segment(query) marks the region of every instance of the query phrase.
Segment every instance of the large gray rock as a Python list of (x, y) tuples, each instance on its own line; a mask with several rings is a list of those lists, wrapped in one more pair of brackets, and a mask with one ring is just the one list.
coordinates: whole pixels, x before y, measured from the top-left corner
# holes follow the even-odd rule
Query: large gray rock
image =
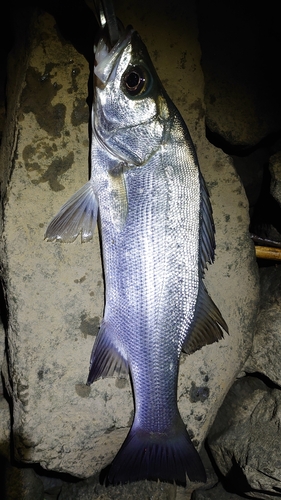
[[(1, 162), (7, 165), (8, 186), (5, 201), (4, 226), (1, 251), (3, 258), (5, 288), (9, 313), (8, 342), (8, 367), (5, 371), (5, 378), (13, 403), (13, 428), (16, 457), (25, 462), (37, 462), (47, 469), (71, 473), (79, 477), (88, 477), (98, 472), (111, 461), (126, 436), (133, 414), (133, 398), (129, 382), (112, 378), (97, 381), (90, 387), (85, 386), (90, 354), (103, 312), (103, 284), (98, 235), (89, 244), (81, 245), (78, 238), (71, 246), (44, 242), (44, 231), (50, 219), (73, 192), (86, 182), (88, 174), (88, 111), (86, 106), (88, 66), (84, 58), (58, 34), (54, 19), (43, 12), (32, 24), (32, 45), (26, 57), (21, 86), (16, 80), (14, 95), (18, 104), (9, 116), (9, 125), (3, 143)], [(196, 146), (201, 166), (210, 191), (217, 233), (217, 260), (206, 274), (207, 287), (229, 325), (230, 334), (218, 343), (205, 347), (191, 356), (182, 355), (178, 391), (179, 409), (197, 447), (202, 443), (229, 388), (242, 367), (251, 347), (259, 292), (254, 250), (248, 235), (248, 205), (243, 188), (229, 158), (209, 144), (205, 137), (203, 95), (204, 81), (200, 65), (201, 54), (197, 39), (196, 20), (192, 4), (178, 8), (176, 14), (169, 1), (162, 3), (161, 11), (150, 2), (118, 2), (116, 11), (125, 24), (132, 23), (143, 37), (169, 94), (184, 116)], [(162, 28), (155, 32), (155, 23)]]
[(280, 498), (281, 486), (281, 459), (280, 455), (281, 421), (281, 391), (277, 389), (270, 389), (258, 378), (248, 376), (240, 379), (234, 383), (217, 415), (208, 437), (208, 442), (212, 454), (217, 466), (230, 483), (236, 487), (236, 492), (244, 493), (254, 498), (263, 499)]
[(259, 313), (257, 317), (257, 326), (253, 342), (253, 346), (244, 368), (245, 372), (252, 373), (258, 372), (263, 374), (268, 377), (271, 381), (281, 386), (281, 363), (280, 359), (281, 345), (280, 331), (281, 319), (281, 266), (273, 266), (261, 269), (260, 274), (261, 300), (261, 304)]

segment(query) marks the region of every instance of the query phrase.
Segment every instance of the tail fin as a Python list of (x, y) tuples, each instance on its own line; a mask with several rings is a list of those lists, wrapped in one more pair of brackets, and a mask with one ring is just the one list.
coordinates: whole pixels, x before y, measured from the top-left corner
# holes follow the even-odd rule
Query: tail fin
[(181, 485), (186, 485), (186, 473), (191, 482), (206, 482), (206, 473), (203, 465), (198, 453), (194, 447), (182, 421), (180, 431), (169, 434), (152, 433), (138, 428), (134, 424), (122, 446), (111, 465), (108, 476), (108, 483), (115, 484), (124, 483), (147, 479), (150, 480), (160, 480), (166, 482), (174, 482)]

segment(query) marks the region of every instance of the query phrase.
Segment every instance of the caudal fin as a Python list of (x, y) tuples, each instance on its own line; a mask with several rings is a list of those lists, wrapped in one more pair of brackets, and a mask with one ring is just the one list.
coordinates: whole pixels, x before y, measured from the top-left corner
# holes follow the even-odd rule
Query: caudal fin
[(158, 480), (169, 482), (174, 482), (181, 485), (186, 485), (186, 474), (192, 482), (206, 482), (206, 473), (203, 465), (198, 453), (194, 447), (186, 430), (182, 422), (181, 430), (170, 434), (160, 433), (151, 433), (142, 430), (133, 425), (126, 439), (111, 465), (108, 476), (108, 483), (113, 484), (124, 483), (147, 479), (150, 480)]

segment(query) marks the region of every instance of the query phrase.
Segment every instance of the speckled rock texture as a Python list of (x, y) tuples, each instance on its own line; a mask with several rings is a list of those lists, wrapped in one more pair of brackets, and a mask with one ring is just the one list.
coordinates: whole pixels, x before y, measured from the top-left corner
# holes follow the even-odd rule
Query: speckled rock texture
[[(5, 137), (14, 137), (14, 143), (3, 138), (2, 159), (8, 167), (8, 182), (4, 206), (4, 223), (1, 247), (6, 301), (9, 312), (7, 363), (4, 368), (5, 382), (13, 402), (13, 432), (16, 457), (26, 463), (40, 463), (44, 468), (85, 478), (97, 473), (113, 459), (128, 431), (133, 415), (133, 399), (129, 381), (112, 378), (97, 381), (90, 387), (86, 387), (90, 353), (103, 313), (104, 291), (98, 232), (92, 242), (82, 245), (78, 239), (70, 245), (44, 242), (44, 232), (50, 219), (60, 207), (88, 178), (88, 161), (89, 147), (88, 132), (89, 110), (87, 104), (89, 68), (86, 60), (60, 34), (52, 16), (41, 11), (33, 20), (30, 32), (31, 41), (23, 63), (23, 79), (15, 86), (16, 104)], [(206, 273), (206, 286), (228, 324), (230, 333), (221, 341), (189, 356), (182, 355), (180, 367), (178, 390), (179, 409), (196, 446), (200, 447), (228, 390), (242, 367), (251, 347), (259, 295), (259, 289), (254, 249), (248, 235), (248, 203), (241, 183), (228, 156), (208, 143), (205, 136), (203, 95), (204, 81), (200, 63), (200, 47), (197, 39), (196, 18), (192, 3), (175, 10), (170, 2), (162, 2), (161, 11), (150, 2), (117, 1), (115, 7), (124, 24), (133, 24), (144, 40), (166, 89), (185, 119), (197, 150), (200, 164), (210, 192), (216, 226), (217, 254), (216, 262)]]

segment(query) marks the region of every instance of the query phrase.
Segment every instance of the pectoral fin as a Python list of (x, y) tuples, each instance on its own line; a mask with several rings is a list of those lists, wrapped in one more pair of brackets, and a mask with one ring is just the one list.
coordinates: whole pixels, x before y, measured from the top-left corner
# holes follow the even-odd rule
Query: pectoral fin
[(56, 240), (64, 242), (73, 242), (81, 231), (81, 240), (83, 243), (92, 239), (97, 219), (98, 205), (97, 199), (91, 181), (89, 181), (70, 198), (61, 208), (57, 215), (52, 220), (48, 226), (45, 235), (45, 239), (52, 241)]
[(198, 296), (194, 318), (192, 327), (189, 330), (182, 350), (187, 354), (191, 354), (205, 345), (210, 344), (217, 341), (223, 337), (223, 328), (228, 334), (228, 327), (219, 310), (210, 297), (203, 284), (201, 284)]

